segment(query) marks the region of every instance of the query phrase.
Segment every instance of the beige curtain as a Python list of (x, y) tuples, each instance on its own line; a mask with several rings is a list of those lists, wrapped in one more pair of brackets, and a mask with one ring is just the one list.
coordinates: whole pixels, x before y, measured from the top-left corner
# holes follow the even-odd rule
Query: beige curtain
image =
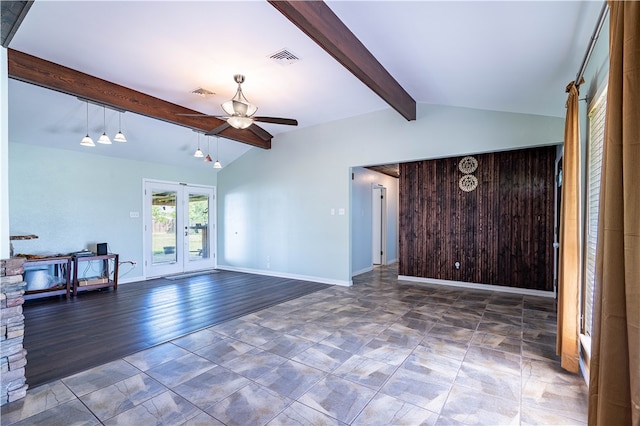
[(580, 145), (578, 109), (579, 95), (578, 88), (572, 81), (567, 87), (568, 96), (565, 126), (562, 181), (560, 231), (559, 239), (560, 247), (559, 260), (557, 345), (557, 353), (561, 358), (561, 367), (576, 374), (579, 370), (579, 301), (580, 263)]
[(596, 257), (596, 292), (594, 312), (594, 332), (592, 338), (592, 355), (590, 363), (589, 425), (640, 425), (640, 2), (610, 2), (610, 63), (601, 190), (598, 241)]

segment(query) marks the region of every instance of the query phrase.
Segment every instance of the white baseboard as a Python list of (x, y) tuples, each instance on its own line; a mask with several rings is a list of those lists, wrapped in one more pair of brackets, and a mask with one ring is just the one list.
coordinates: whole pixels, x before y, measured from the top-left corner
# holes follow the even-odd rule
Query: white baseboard
[(247, 273), (259, 275), (269, 276), (307, 281), (340, 286), (352, 286), (352, 280), (347, 281), (330, 279), (329, 278), (313, 276), (294, 274), (287, 273), (268, 270), (238, 267), (223, 265), (218, 265), (217, 269), (230, 271)]
[(118, 285), (131, 283), (136, 282), (146, 281), (145, 277), (141, 276), (136, 276), (138, 277), (124, 278), (119, 278), (118, 281)]
[(520, 288), (476, 283), (465, 282), (428, 278), (398, 275), (398, 280), (408, 281), (420, 283), (459, 287), (471, 289), (510, 293), (555, 298), (555, 293), (551, 291), (546, 291)]
[(372, 271), (374, 269), (373, 266), (369, 266), (371, 267), (364, 268), (360, 270), (352, 272), (352, 276), (356, 276), (364, 273)]
[(584, 357), (585, 354), (590, 360), (591, 356), (592, 342), (591, 337), (581, 333), (579, 336), (580, 346), (580, 350), (579, 363), (580, 371), (587, 386), (589, 388), (590, 380), (589, 367), (586, 362), (589, 362)]

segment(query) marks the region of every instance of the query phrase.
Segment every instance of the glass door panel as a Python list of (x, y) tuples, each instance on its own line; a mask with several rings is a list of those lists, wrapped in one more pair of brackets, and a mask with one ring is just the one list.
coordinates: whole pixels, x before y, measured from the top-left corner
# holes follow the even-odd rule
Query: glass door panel
[(188, 203), (189, 226), (188, 227), (188, 255), (190, 261), (196, 260), (200, 260), (209, 258), (209, 198), (208, 194), (200, 194), (190, 193)]
[(151, 236), (152, 254), (152, 265), (164, 264), (177, 262), (177, 218), (176, 214), (177, 210), (177, 192), (173, 191), (157, 191), (153, 190), (151, 197), (151, 220), (152, 232)]
[(213, 188), (208, 187), (184, 186), (185, 211), (184, 214), (186, 218), (184, 229), (185, 242), (184, 255), (184, 271), (192, 271), (208, 269), (215, 267), (215, 254), (212, 249), (212, 245), (215, 240), (215, 196)]

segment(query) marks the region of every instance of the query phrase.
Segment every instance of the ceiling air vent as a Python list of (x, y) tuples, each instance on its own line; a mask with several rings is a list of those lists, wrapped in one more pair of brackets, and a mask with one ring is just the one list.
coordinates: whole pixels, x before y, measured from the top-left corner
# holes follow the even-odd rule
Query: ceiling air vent
[(201, 87), (200, 88), (194, 89), (191, 93), (195, 94), (202, 97), (206, 97), (216, 94), (213, 92), (208, 90)]
[(284, 48), (270, 55), (269, 54), (269, 58), (278, 63), (282, 65), (290, 65), (297, 62), (301, 60), (297, 55), (293, 53), (289, 50)]

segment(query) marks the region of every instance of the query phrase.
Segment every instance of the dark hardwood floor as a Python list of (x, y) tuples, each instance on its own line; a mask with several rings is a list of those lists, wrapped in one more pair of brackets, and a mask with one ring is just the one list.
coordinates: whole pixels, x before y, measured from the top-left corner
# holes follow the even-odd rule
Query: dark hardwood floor
[(163, 278), (120, 285), (117, 291), (110, 289), (82, 293), (69, 299), (58, 297), (26, 301), (24, 305), (25, 327), (24, 345), (27, 351), (26, 378), (31, 388), (122, 357), (204, 328), (289, 300), (329, 287), (325, 284), (217, 270), (215, 273), (171, 280)]

